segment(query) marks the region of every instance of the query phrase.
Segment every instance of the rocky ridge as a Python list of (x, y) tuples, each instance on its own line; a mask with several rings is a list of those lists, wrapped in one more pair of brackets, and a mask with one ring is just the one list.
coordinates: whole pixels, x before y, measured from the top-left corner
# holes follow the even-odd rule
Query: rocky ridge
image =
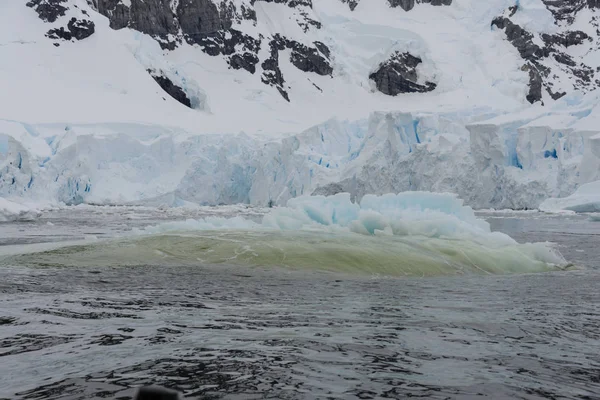
[[(92, 9), (107, 17), (112, 29), (128, 28), (147, 34), (157, 41), (164, 51), (170, 51), (187, 44), (213, 57), (224, 57), (229, 68), (259, 75), (261, 82), (275, 88), (287, 102), (291, 102), (290, 88), (281, 69), (281, 54), (285, 53), (291, 64), (301, 71), (336, 78), (335, 53), (329, 47), (336, 44), (334, 37), (329, 44), (314, 39), (310, 33), (322, 29), (322, 23), (314, 11), (311, 0), (86, 0)], [(540, 0), (553, 15), (558, 30), (548, 33), (530, 31), (518, 22), (520, 7), (518, 2), (490, 22), (492, 28), (501, 32), (517, 51), (523, 62), (521, 70), (527, 73), (529, 83), (526, 99), (531, 103), (555, 100), (574, 90), (585, 92), (600, 87), (600, 68), (588, 60), (589, 53), (600, 50), (600, 20), (595, 11), (600, 10), (600, 0)], [(439, 84), (418, 76), (419, 65), (423, 63), (422, 55), (397, 49), (367, 75), (378, 91), (386, 95), (395, 96), (405, 93), (421, 93), (435, 90)], [(83, 40), (95, 33), (94, 23), (87, 18), (88, 12), (68, 0), (31, 0), (26, 5), (35, 10), (42, 21), (55, 26), (45, 33), (58, 47), (62, 41)], [(252, 28), (257, 26), (257, 7), (261, 4), (274, 3), (286, 6), (293, 17), (284, 23), (295, 23), (306, 36), (302, 41), (297, 37), (288, 37), (284, 32), (258, 33)], [(452, 7), (452, 0), (387, 0), (390, 7), (410, 11), (418, 5)], [(571, 27), (584, 10), (592, 10), (587, 31)], [(181, 95), (186, 89), (181, 87), (176, 95), (170, 85), (167, 93), (189, 107)], [(359, 0), (339, 0), (355, 12)], [(157, 81), (163, 89), (167, 85)], [(321, 87), (313, 84), (320, 92)]]
[[(562, 0), (543, 0), (545, 5), (555, 18), (555, 23), (558, 27), (558, 33), (533, 33), (512, 21), (519, 12), (518, 4), (509, 8), (503, 15), (496, 18), (491, 22), (492, 26), (504, 32), (507, 40), (516, 48), (520, 56), (525, 62), (522, 67), (522, 71), (527, 71), (529, 75), (529, 90), (526, 98), (531, 103), (543, 101), (545, 92), (554, 100), (561, 98), (569, 92), (575, 90), (586, 92), (600, 87), (600, 81), (597, 74), (600, 70), (597, 66), (587, 64), (584, 56), (600, 49), (600, 20), (597, 15), (592, 15), (589, 22), (590, 33), (570, 28), (577, 14), (585, 8), (594, 9), (600, 9), (600, 2), (593, 0), (566, 1)], [(586, 49), (570, 55), (570, 47), (578, 47)]]

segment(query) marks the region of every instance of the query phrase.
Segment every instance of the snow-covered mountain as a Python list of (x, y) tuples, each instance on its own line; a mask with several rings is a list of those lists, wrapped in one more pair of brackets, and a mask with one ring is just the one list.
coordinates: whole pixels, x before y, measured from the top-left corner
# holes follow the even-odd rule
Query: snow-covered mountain
[(549, 197), (569, 195), (581, 184), (600, 179), (600, 91), (600, 0), (351, 0), (3, 0), (0, 9), (0, 195), (66, 203), (136, 203), (157, 204), (282, 203), (300, 194), (349, 192), (355, 195), (413, 190), (455, 191), (474, 207), (533, 208)]

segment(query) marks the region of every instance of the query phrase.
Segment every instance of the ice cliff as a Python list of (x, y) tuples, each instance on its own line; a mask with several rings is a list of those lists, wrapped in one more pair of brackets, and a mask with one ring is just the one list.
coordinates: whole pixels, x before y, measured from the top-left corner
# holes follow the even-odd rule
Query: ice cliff
[(418, 190), (456, 193), (475, 208), (537, 208), (546, 198), (567, 196), (583, 184), (600, 179), (598, 81), (600, 5), (595, 0), (560, 1), (538, 0), (447, 1), (363, 0), (265, 1), (227, 0), (5, 0), (0, 5), (0, 197), (63, 203), (221, 204), (225, 203), (282, 204), (299, 195), (349, 192), (352, 196)]
[(276, 139), (261, 139), (244, 134), (226, 135), (197, 135), (162, 127), (131, 124), (33, 125), (4, 121), (0, 123), (1, 195), (53, 200), (68, 203), (133, 203), (178, 205), (187, 202), (202, 204), (248, 203), (261, 205), (284, 204), (291, 198), (308, 194), (333, 194), (346, 191), (359, 198), (370, 193), (376, 194), (414, 190), (457, 193), (469, 205), (480, 208), (536, 208), (548, 197), (566, 196), (582, 184), (600, 179), (597, 124), (598, 118), (597, 97), (589, 96), (578, 100), (568, 99), (556, 105), (550, 115), (544, 110), (499, 116), (447, 114), (373, 113), (369, 118), (352, 121), (333, 119), (298, 134)]

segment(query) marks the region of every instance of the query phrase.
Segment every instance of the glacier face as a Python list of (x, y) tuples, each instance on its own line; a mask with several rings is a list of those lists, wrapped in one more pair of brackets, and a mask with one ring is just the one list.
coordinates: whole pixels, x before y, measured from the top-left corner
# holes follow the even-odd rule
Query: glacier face
[(120, 203), (180, 205), (188, 202), (205, 205), (243, 203), (259, 205), (286, 204), (289, 199), (302, 195), (347, 192), (360, 199), (365, 195), (418, 190), (455, 193), (469, 205), (478, 208), (537, 208), (546, 198), (569, 195), (581, 184), (600, 179), (598, 144), (598, 131), (588, 129), (598, 122), (597, 95), (579, 98), (576, 106), (568, 98), (550, 110), (538, 109), (496, 116), (429, 113), (372, 113), (369, 118), (352, 121), (332, 119), (297, 134), (276, 139), (255, 137), (242, 133), (234, 135), (199, 135), (162, 127), (131, 124), (33, 125), (4, 121), (0, 123), (1, 196), (51, 200), (72, 204), (84, 203), (105, 204)]
[[(593, 2), (579, 1), (574, 9), (565, 2), (540, 0), (440, 1), (332, 0), (296, 1), (197, 0), (99, 1), (73, 0), (8, 0), (0, 3), (0, 154), (0, 196), (62, 203), (217, 204), (282, 204), (299, 195), (347, 192), (358, 199), (367, 194), (420, 190), (455, 193), (475, 208), (535, 208), (548, 197), (566, 196), (583, 184), (600, 179), (598, 96), (594, 92), (597, 71), (588, 66), (600, 65), (597, 31), (599, 7)], [(207, 11), (219, 25), (195, 27), (192, 16)], [(428, 93), (402, 93), (402, 89), (425, 86)], [(164, 26), (146, 17), (168, 15)], [(378, 86), (398, 95), (390, 97), (378, 91)], [(536, 105), (526, 100), (535, 88)]]

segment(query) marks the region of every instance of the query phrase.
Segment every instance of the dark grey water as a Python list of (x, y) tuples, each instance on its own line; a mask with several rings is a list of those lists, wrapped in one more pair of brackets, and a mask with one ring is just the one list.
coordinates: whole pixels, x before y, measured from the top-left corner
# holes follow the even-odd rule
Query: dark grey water
[[(139, 385), (155, 383), (179, 389), (189, 398), (275, 398), (279, 399), (352, 398), (397, 398), (418, 397), (438, 399), (505, 398), (600, 398), (600, 224), (579, 216), (556, 217), (537, 214), (485, 215), (495, 229), (504, 231), (521, 241), (555, 240), (566, 258), (586, 267), (578, 271), (511, 276), (474, 276), (455, 278), (401, 279), (370, 279), (315, 273), (226, 267), (164, 268), (153, 267), (85, 269), (47, 268), (4, 268), (0, 273), (0, 399), (128, 399)], [(105, 223), (86, 217), (70, 214), (68, 219), (56, 217), (50, 226), (43, 219), (34, 223), (49, 233), (33, 240), (30, 229), (21, 230), (23, 223), (0, 225), (0, 236), (12, 236), (11, 243), (51, 240), (46, 236), (109, 235), (127, 227), (127, 222), (104, 214)]]

